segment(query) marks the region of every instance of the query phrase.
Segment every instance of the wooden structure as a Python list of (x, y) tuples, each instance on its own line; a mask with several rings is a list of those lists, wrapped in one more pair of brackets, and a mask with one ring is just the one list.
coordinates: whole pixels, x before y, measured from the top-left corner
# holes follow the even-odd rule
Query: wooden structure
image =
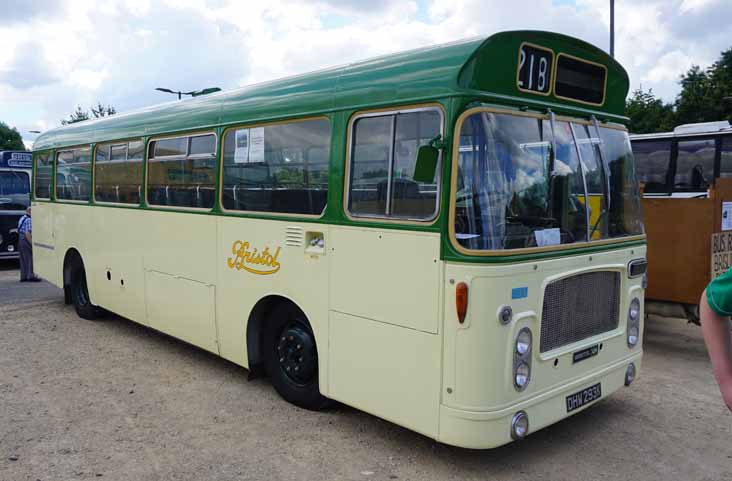
[(722, 217), (722, 201), (732, 202), (732, 178), (717, 178), (710, 189), (708, 198), (649, 197), (643, 198), (643, 210), (648, 246), (648, 286), (645, 297), (650, 300), (676, 302), (689, 305), (697, 305), (701, 294), (711, 279), (711, 243), (712, 235), (721, 231)]

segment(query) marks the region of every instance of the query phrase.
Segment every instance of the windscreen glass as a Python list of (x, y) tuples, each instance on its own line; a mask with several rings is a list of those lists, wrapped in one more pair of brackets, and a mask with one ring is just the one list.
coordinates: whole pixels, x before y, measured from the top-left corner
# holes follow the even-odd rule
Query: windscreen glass
[(30, 183), (29, 176), (26, 172), (8, 171), (0, 171), (0, 210), (25, 210), (30, 204)]
[(639, 195), (633, 167), (633, 157), (625, 131), (559, 120), (555, 121), (553, 130), (549, 119), (488, 112), (479, 112), (468, 117), (461, 126), (454, 228), (456, 240), (463, 247), (474, 250), (491, 250), (542, 247), (641, 234)]

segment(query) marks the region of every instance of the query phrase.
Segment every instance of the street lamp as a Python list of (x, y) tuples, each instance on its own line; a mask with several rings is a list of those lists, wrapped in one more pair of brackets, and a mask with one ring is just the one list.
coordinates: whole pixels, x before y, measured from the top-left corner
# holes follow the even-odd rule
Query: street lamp
[(610, 0), (610, 53), (611, 57), (615, 57), (615, 0)]
[(175, 91), (170, 89), (164, 88), (155, 88), (155, 90), (167, 93), (177, 94), (179, 101), (182, 97), (182, 95), (189, 95), (193, 97), (204, 95), (220, 91), (221, 89), (217, 87), (210, 87), (212, 88), (207, 88), (197, 91), (184, 92), (180, 91)]

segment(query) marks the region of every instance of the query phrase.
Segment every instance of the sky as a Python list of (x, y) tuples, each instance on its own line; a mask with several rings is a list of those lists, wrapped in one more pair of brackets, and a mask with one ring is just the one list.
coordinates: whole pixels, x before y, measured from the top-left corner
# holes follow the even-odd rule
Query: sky
[[(0, 120), (18, 129), (29, 145), (36, 136), (28, 131), (56, 128), (78, 105), (87, 110), (98, 102), (113, 105), (119, 113), (175, 99), (153, 89), (160, 87), (186, 91), (216, 86), (224, 89), (305, 72), (398, 51), (514, 29), (542, 29), (572, 35), (609, 50), (609, 0), (419, 0), (413, 1), (373, 0), (0, 0)], [(629, 72), (632, 88), (649, 89), (671, 102), (679, 91), (678, 77), (694, 64), (706, 67), (717, 59), (721, 51), (732, 47), (732, 0), (616, 0), (616, 56)]]

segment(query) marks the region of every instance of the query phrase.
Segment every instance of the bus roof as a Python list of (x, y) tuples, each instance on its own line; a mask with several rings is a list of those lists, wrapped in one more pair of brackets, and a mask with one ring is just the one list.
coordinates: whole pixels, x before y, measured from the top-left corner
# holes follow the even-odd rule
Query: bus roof
[[(512, 31), (499, 33), (486, 38), (471, 39), (384, 56), (342, 66), (179, 101), (174, 101), (108, 117), (71, 124), (44, 133), (34, 142), (34, 151), (98, 142), (210, 128), (216, 126), (322, 114), (338, 110), (370, 108), (386, 105), (415, 103), (453, 96), (471, 96), (491, 102), (518, 105), (527, 105), (586, 115), (594, 113), (622, 121), (629, 81), (627, 74), (621, 65), (600, 49), (586, 42), (560, 34), (538, 31)], [(551, 92), (541, 94), (518, 90), (519, 49), (525, 44), (553, 52), (552, 59), (564, 54), (568, 58), (577, 58), (605, 69), (604, 97), (601, 104), (589, 106), (585, 103), (557, 97)]]
[(32, 167), (32, 153), (24, 151), (0, 151), (0, 168), (29, 169)]
[(681, 137), (703, 136), (715, 134), (732, 134), (732, 125), (727, 121), (715, 121), (713, 122), (706, 122), (685, 124), (675, 127), (673, 132), (662, 132), (646, 134), (635, 134), (630, 136), (631, 140), (648, 140)]

